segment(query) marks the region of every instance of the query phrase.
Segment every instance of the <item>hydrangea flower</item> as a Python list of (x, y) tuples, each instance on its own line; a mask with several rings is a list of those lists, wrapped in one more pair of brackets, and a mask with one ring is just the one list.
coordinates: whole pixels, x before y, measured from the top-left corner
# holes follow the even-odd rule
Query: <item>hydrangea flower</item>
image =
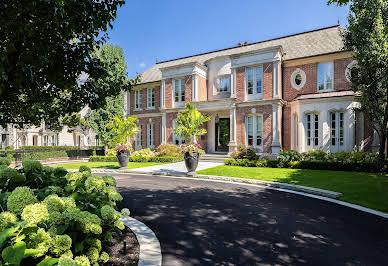
[(118, 220), (116, 220), (114, 224), (118, 229), (123, 230), (125, 227), (122, 221)]
[(121, 201), (123, 199), (121, 195), (113, 188), (111, 187), (109, 187), (105, 189), (105, 193), (107, 194), (109, 199), (113, 201)]
[(102, 233), (101, 220), (97, 215), (90, 213), (86, 211), (82, 211), (78, 209), (74, 208), (67, 211), (63, 214), (70, 220), (74, 220), (76, 221), (80, 224), (81, 230), (85, 233), (100, 234)]
[(7, 202), (7, 209), (17, 215), (20, 215), (25, 207), (28, 205), (35, 203), (38, 201), (36, 196), (35, 196), (30, 188), (25, 186), (23, 187), (18, 187), (14, 190), (12, 192), (10, 196), (8, 197)]
[(64, 209), (67, 210), (74, 208), (76, 208), (76, 204), (74, 199), (69, 197), (63, 197), (61, 198), (64, 204)]
[(53, 194), (62, 195), (63, 191), (63, 189), (61, 187), (57, 186), (48, 186), (46, 189), (46, 191), (50, 193), (51, 194)]
[(23, 210), (21, 216), (23, 220), (27, 222), (28, 225), (36, 225), (41, 222), (48, 220), (49, 216), (47, 208), (44, 204), (40, 203), (34, 203), (36, 204), (31, 204), (26, 206)]
[(100, 256), (99, 261), (101, 261), (103, 263), (107, 263), (109, 260), (109, 254), (105, 252), (102, 252)]
[(117, 183), (116, 184), (116, 179), (114, 177), (110, 176), (104, 176), (102, 177), (105, 183), (109, 186), (111, 186), (116, 187)]
[(62, 199), (57, 195), (53, 194), (46, 197), (43, 201), (44, 204), (46, 205), (49, 212), (62, 212), (64, 209), (64, 203)]
[(98, 261), (99, 257), (99, 252), (97, 248), (91, 247), (90, 249), (89, 247), (87, 254), (89, 259), (91, 263), (94, 263)]
[(86, 241), (86, 242), (90, 247), (94, 247), (98, 249), (98, 251), (101, 251), (102, 247), (101, 242), (99, 239), (95, 238), (88, 238)]
[(40, 252), (33, 256), (35, 257), (40, 257), (46, 254), (49, 249), (51, 245), (51, 238), (48, 232), (46, 232), (43, 228), (39, 228), (37, 232), (35, 233), (31, 233), (29, 236), (28, 248), (34, 249), (39, 251)]
[(70, 250), (72, 243), (72, 239), (67, 235), (57, 235), (53, 238), (51, 250), (54, 254), (58, 255), (62, 255), (68, 251)]
[(59, 266), (78, 266), (80, 265), (71, 258), (71, 257), (66, 256), (62, 256), (59, 258), (58, 265)]
[(115, 209), (112, 207), (108, 205), (106, 205), (102, 207), (101, 210), (100, 209), (102, 219), (106, 221), (110, 221), (114, 219), (116, 215), (115, 214)]
[(88, 257), (86, 256), (78, 256), (76, 257), (75, 257), (74, 261), (79, 265), (86, 266), (90, 266), (90, 262)]
[(16, 223), (18, 220), (17, 216), (10, 212), (6, 211), (1, 213), (0, 214), (0, 231), (2, 231), (11, 225)]
[(102, 178), (98, 177), (90, 176), (92, 177), (88, 177), (85, 182), (85, 189), (87, 193), (96, 192), (103, 192), (106, 187), (105, 181)]

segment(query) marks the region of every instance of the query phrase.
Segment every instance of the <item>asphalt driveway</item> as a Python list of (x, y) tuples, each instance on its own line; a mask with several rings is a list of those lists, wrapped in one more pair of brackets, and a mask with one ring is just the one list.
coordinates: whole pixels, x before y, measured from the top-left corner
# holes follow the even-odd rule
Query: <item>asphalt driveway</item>
[(388, 220), (383, 218), (331, 203), (298, 195), (240, 184), (233, 184), (178, 178), (124, 174), (114, 174), (118, 181), (118, 187), (124, 198), (118, 208), (129, 207), (132, 216), (148, 225), (155, 233), (161, 243), (163, 259), (163, 265), (333, 265), (388, 265)]

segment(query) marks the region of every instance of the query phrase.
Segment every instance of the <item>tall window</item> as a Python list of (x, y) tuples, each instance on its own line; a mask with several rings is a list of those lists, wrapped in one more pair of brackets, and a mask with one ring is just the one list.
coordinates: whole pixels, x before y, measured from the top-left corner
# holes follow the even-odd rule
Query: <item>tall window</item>
[(230, 76), (223, 76), (219, 78), (218, 77), (217, 84), (217, 90), (220, 92), (226, 92), (230, 91)]
[(180, 145), (184, 143), (185, 143), (185, 141), (184, 137), (180, 136), (177, 136), (174, 132), (175, 132), (174, 130), (176, 126), (176, 122), (174, 121), (173, 120), (173, 143), (176, 145)]
[(46, 134), (43, 138), (43, 146), (48, 146), (48, 137)]
[(147, 108), (150, 109), (154, 108), (155, 106), (155, 92), (154, 88), (148, 88), (147, 91)]
[(147, 148), (153, 149), (154, 147), (154, 124), (150, 124), (152, 123), (148, 124), (147, 125)]
[(95, 146), (99, 146), (100, 144), (99, 136), (97, 134), (95, 137)]
[(139, 109), (137, 110), (141, 109), (142, 105), (142, 97), (141, 90), (136, 90), (135, 93), (135, 109)]
[(330, 115), (330, 141), (332, 146), (338, 146), (336, 145), (343, 146), (344, 144), (344, 113), (342, 112), (331, 112)]
[(2, 134), (1, 137), (1, 149), (3, 149), (7, 146), (9, 145), (8, 142), (8, 134)]
[(139, 132), (135, 135), (135, 149), (138, 150), (142, 148), (141, 140), (142, 126), (140, 125), (138, 125)]
[(55, 137), (55, 135), (51, 135), (50, 138), (50, 145), (52, 146), (56, 146)]
[(319, 144), (319, 115), (317, 114), (306, 114), (306, 134), (307, 146), (318, 146)]
[(250, 99), (258, 99), (262, 98), (262, 90), (263, 70), (263, 66), (258, 66), (260, 67), (256, 67), (246, 68), (246, 80), (247, 98)]
[(175, 106), (184, 106), (185, 100), (185, 79), (175, 79), (174, 81), (173, 79), (174, 99)]
[(256, 116), (247, 116), (246, 119), (246, 133), (247, 145), (255, 148), (259, 150), (259, 151), (263, 151), (263, 145), (262, 147), (263, 141), (263, 118), (260, 114)]
[(332, 62), (328, 62), (326, 63), (322, 63), (318, 64), (318, 78), (317, 76), (318, 84), (318, 91), (328, 91), (333, 90), (333, 64)]

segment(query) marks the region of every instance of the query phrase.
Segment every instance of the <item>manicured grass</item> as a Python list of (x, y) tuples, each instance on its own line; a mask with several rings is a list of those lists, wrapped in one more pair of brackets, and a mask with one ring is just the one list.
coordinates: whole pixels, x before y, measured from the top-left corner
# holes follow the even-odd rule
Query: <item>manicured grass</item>
[[(54, 167), (63, 167), (67, 169), (78, 169), (81, 165), (85, 165), (89, 167), (90, 168), (99, 168), (114, 169), (118, 169), (120, 165), (116, 162), (80, 162), (78, 163), (69, 163), (57, 165), (54, 165)], [(138, 168), (143, 167), (163, 164), (165, 163), (151, 162), (146, 162), (142, 163), (136, 162), (129, 162), (127, 166), (128, 169)]]
[(381, 174), (358, 172), (348, 172), (340, 171), (318, 170), (296, 169), (252, 167), (228, 166), (224, 165), (204, 170), (197, 172), (200, 174), (246, 178), (268, 181), (273, 181), (317, 188), (340, 192), (344, 195), (339, 199), (345, 201), (381, 211), (388, 212), (388, 174)]

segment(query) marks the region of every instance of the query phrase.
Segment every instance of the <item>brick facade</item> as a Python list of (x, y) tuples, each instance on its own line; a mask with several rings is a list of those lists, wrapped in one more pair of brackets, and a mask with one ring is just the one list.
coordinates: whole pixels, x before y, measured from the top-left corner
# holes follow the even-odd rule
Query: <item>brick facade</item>
[(135, 91), (130, 92), (130, 113), (135, 115), (137, 114), (152, 113), (159, 112), (160, 108), (160, 86), (155, 86), (154, 89), (155, 96), (154, 98), (155, 104), (155, 108), (149, 109), (147, 109), (147, 88), (140, 89), (142, 97), (142, 105), (141, 110), (135, 110)]
[(266, 63), (264, 64), (263, 65), (263, 99), (266, 100), (272, 99), (273, 95), (273, 63)]

